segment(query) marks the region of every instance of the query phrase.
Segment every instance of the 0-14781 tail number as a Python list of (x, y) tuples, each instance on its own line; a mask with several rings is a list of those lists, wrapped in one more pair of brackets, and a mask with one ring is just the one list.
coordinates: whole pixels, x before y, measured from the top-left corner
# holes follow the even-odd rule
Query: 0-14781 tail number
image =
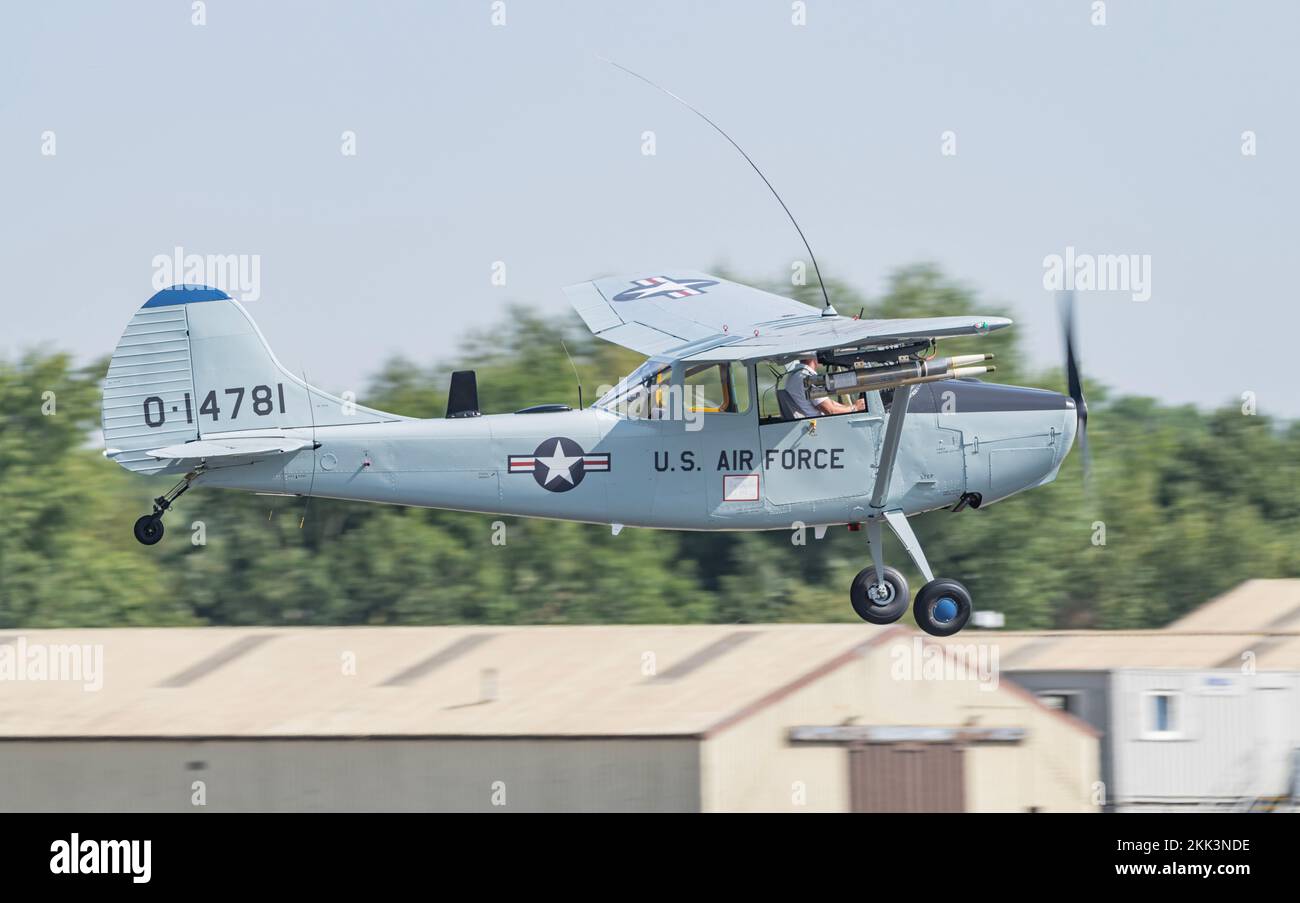
[[(278, 403), (278, 413), (286, 413), (284, 388), (282, 383), (276, 383), (274, 395), (272, 388), (266, 385), (255, 385), (250, 392), (243, 387), (225, 388), (221, 393), (234, 398), (233, 410), (227, 419), (232, 420), (238, 418), (246, 394), (250, 395), (252, 412), (258, 416), (267, 416), (275, 411)], [(162, 427), (166, 421), (166, 408), (164, 400), (158, 396), (150, 396), (143, 401), (143, 412), (146, 425), (151, 428)], [(221, 412), (216, 389), (207, 393), (198, 411), (199, 416), (210, 416), (214, 422), (218, 421)], [(183, 398), (186, 423), (194, 423), (194, 413), (191, 393), (185, 392)], [(177, 404), (172, 406), (171, 413), (179, 413), (181, 407)]]

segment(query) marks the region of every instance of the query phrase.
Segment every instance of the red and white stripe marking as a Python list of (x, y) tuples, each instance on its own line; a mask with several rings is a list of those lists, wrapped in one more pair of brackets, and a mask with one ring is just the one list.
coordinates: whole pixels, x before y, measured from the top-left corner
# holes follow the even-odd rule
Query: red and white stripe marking
[(508, 459), (508, 468), (510, 473), (532, 473), (535, 467), (535, 458), (532, 456), (523, 456), (511, 455)]
[[(582, 456), (583, 469), (588, 472), (609, 472), (611, 468), (610, 453), (595, 453)], [(536, 457), (531, 455), (509, 455), (508, 460), (508, 473), (534, 473)]]
[(585, 471), (592, 472), (607, 472), (611, 470), (610, 455), (606, 453), (584, 455), (583, 460), (583, 465)]

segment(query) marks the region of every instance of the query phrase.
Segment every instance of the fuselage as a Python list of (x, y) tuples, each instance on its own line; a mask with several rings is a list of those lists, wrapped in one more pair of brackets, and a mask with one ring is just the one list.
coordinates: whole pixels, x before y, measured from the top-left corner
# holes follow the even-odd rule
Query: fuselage
[(954, 505), (965, 493), (977, 493), (985, 504), (1053, 480), (1075, 436), (1076, 420), (1071, 400), (1053, 392), (961, 380), (917, 386), (905, 417), (897, 462), (881, 509), (870, 506), (877, 464), (890, 413), (875, 392), (866, 412), (809, 419), (760, 421), (756, 409), (742, 414), (706, 414), (692, 420), (633, 419), (599, 408), (280, 429), (276, 434), (312, 440), (316, 447), (271, 460), (212, 467), (204, 472), (198, 484), (252, 491), (642, 527), (693, 530), (759, 530), (863, 522), (885, 508), (913, 514)]

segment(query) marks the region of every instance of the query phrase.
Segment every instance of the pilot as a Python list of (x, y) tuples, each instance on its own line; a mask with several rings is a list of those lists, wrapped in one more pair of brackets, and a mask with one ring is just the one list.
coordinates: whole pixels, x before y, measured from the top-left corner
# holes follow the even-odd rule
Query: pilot
[(799, 360), (792, 365), (784, 387), (788, 395), (791, 406), (796, 417), (811, 418), (865, 410), (865, 401), (859, 397), (853, 405), (841, 403), (829, 397), (824, 397), (814, 400), (809, 399), (807, 382), (809, 378), (817, 375), (817, 360), (815, 355)]

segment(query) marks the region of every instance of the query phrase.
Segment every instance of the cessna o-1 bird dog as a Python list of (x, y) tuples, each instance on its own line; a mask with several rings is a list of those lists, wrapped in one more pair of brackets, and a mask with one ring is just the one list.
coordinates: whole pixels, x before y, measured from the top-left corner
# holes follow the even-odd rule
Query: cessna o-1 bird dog
[[(1068, 322), (1066, 337), (1070, 395), (977, 381), (991, 355), (934, 356), (938, 340), (988, 333), (1011, 325), (1006, 318), (965, 316), (906, 319), (858, 319), (837, 314), (822, 283), (824, 309), (705, 274), (662, 270), (596, 279), (565, 290), (591, 333), (647, 356), (646, 362), (585, 410), (547, 403), (508, 414), (480, 414), (473, 371), (453, 373), (445, 419), (416, 419), (353, 404), (307, 383), (280, 364), (243, 306), (216, 288), (182, 285), (156, 292), (133, 317), (115, 350), (104, 385), (102, 416), (106, 456), (135, 473), (184, 475), (133, 527), (138, 541), (152, 545), (163, 537), (163, 514), (194, 484), (269, 494), (366, 501), (612, 525), (684, 530), (774, 530), (806, 525), (820, 538), (832, 524), (866, 530), (872, 561), (852, 582), (850, 600), (857, 615), (874, 624), (892, 623), (905, 613), (910, 595), (904, 575), (883, 563), (882, 527), (889, 526), (926, 580), (912, 606), (917, 625), (937, 637), (957, 633), (972, 616), (972, 597), (959, 581), (934, 576), (907, 517), (936, 509), (978, 508), (1054, 479), (1078, 431), (1082, 446), (1087, 417)], [(690, 107), (735, 146), (760, 176), (757, 166), (717, 125)]]
[[(104, 454), (135, 473), (184, 475), (134, 526), (137, 539), (151, 545), (162, 537), (164, 512), (193, 484), (274, 494), (368, 501), (626, 526), (687, 530), (768, 530), (804, 523), (821, 535), (829, 525), (865, 526), (873, 560), (851, 584), (852, 607), (865, 621), (888, 624), (902, 616), (909, 602), (906, 580), (882, 561), (881, 526), (890, 527), (927, 581), (914, 600), (916, 622), (935, 636), (955, 633), (970, 619), (972, 597), (957, 580), (935, 578), (906, 518), (940, 508), (980, 507), (1053, 480), (1075, 436), (1082, 398), (973, 380), (987, 356), (930, 357), (938, 339), (982, 334), (1011, 325), (1005, 318), (961, 317), (877, 320), (849, 318), (712, 276), (671, 272), (598, 279), (565, 290), (594, 334), (649, 356), (644, 364), (586, 410), (551, 403), (508, 414), (480, 415), (473, 371), (454, 373), (445, 419), (415, 419), (355, 405), (309, 384), (281, 366), (243, 306), (218, 289), (181, 285), (155, 293), (131, 320), (112, 357), (103, 392)], [(811, 402), (836, 395), (856, 397), (846, 413), (800, 417), (800, 392)], [(814, 357), (828, 368), (821, 376), (785, 365)]]

